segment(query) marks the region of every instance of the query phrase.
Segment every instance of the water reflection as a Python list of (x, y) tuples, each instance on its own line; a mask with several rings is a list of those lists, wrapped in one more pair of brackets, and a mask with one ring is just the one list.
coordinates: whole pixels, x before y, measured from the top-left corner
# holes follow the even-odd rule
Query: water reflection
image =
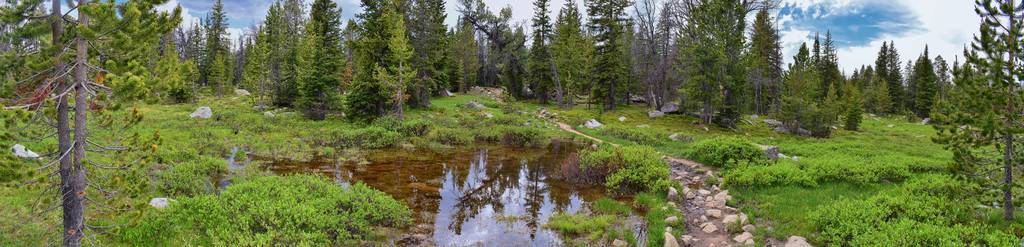
[(371, 165), (359, 165), (348, 162), (318, 161), (302, 163), (276, 161), (269, 164), (268, 169), (280, 173), (319, 172), (334, 178), (344, 185), (350, 182), (360, 181), (402, 200), (414, 210), (416, 223), (426, 229), (434, 244), (441, 246), (458, 246), (485, 244), (548, 246), (561, 244), (558, 235), (542, 227), (555, 212), (574, 213), (582, 209), (586, 203), (602, 196), (604, 191), (600, 186), (580, 187), (555, 178), (562, 160), (576, 149), (570, 145), (556, 143), (549, 148), (541, 149), (494, 147), (458, 150), (445, 154), (417, 151), (391, 150), (372, 153), (366, 156)]

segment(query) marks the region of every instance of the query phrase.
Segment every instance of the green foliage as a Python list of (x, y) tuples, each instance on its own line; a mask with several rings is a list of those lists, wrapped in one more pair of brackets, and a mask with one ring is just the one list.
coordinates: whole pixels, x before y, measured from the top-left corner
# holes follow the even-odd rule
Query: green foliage
[[(647, 223), (648, 229), (664, 229), (671, 226), (673, 230), (672, 235), (679, 236), (686, 228), (684, 215), (674, 207), (669, 206), (665, 194), (649, 193), (641, 193), (636, 196), (635, 202), (645, 209), (645, 213), (644, 218)], [(664, 246), (664, 234), (656, 234), (647, 234), (647, 239), (648, 246)], [(671, 216), (681, 219), (676, 222), (670, 224), (664, 220)]]
[(846, 109), (845, 116), (845, 124), (844, 126), (846, 130), (855, 131), (859, 130), (862, 121), (864, 110), (864, 103), (860, 91), (851, 83), (844, 84), (844, 94), (846, 98), (844, 102), (844, 108)]
[(463, 145), (468, 144), (473, 142), (473, 137), (470, 132), (463, 129), (453, 128), (436, 128), (431, 131), (428, 137), (431, 141), (434, 141), (442, 144), (451, 145)]
[(407, 136), (425, 136), (430, 132), (434, 124), (427, 120), (423, 119), (413, 119), (404, 121), (393, 116), (387, 116), (375, 119), (372, 125), (378, 127), (391, 131), (397, 132)]
[(138, 245), (271, 245), (275, 244), (296, 245), (344, 245), (354, 240), (365, 240), (374, 234), (374, 227), (400, 227), (410, 223), (411, 210), (386, 194), (359, 183), (343, 188), (325, 179), (308, 176), (262, 177), (234, 185), (217, 195), (180, 198), (167, 209), (147, 212), (140, 223), (120, 229), (126, 241)]
[(592, 206), (596, 212), (604, 214), (619, 215), (626, 216), (632, 213), (632, 209), (627, 205), (621, 202), (608, 198), (601, 198), (593, 202)]
[(199, 196), (213, 193), (216, 188), (214, 177), (218, 175), (222, 175), (227, 172), (227, 165), (225, 161), (211, 158), (202, 158), (198, 160), (174, 164), (167, 170), (158, 173), (159, 183), (158, 187), (160, 191), (170, 197), (187, 196)]
[(629, 146), (619, 147), (603, 146), (596, 150), (583, 150), (580, 154), (580, 167), (584, 169), (601, 169), (607, 171), (607, 175), (604, 179), (606, 188), (620, 194), (627, 194), (635, 192), (654, 191), (661, 191), (667, 189), (672, 183), (668, 180), (669, 168), (667, 162), (663, 161), (660, 154), (652, 148), (647, 146)]
[(538, 146), (549, 140), (547, 136), (541, 131), (535, 128), (520, 126), (502, 126), (497, 128), (501, 135), (501, 142), (507, 145), (520, 146)]
[(710, 166), (726, 168), (733, 167), (740, 163), (747, 162), (759, 162), (765, 160), (765, 155), (758, 147), (748, 141), (737, 138), (715, 138), (703, 140), (693, 144), (687, 155), (690, 159)]
[(655, 131), (648, 129), (642, 129), (619, 126), (607, 126), (601, 130), (602, 134), (633, 142), (640, 145), (648, 145), (652, 146), (660, 144), (664, 137)]
[(627, 77), (625, 78), (627, 65), (623, 59), (621, 48), (625, 46), (622, 39), (624, 28), (621, 21), (626, 15), (625, 10), (629, 2), (622, 0), (594, 0), (586, 3), (591, 22), (594, 32), (594, 37), (596, 45), (591, 77), (592, 76), (593, 85), (591, 97), (597, 102), (601, 104), (604, 110), (614, 110), (618, 103), (617, 99), (625, 93)]
[(791, 162), (781, 162), (773, 164), (753, 163), (742, 162), (734, 169), (726, 172), (723, 183), (727, 186), (734, 187), (746, 187), (750, 188), (766, 186), (782, 186), (789, 185), (812, 186), (817, 185), (817, 178), (805, 171), (795, 164)]
[(343, 147), (355, 147), (373, 149), (390, 147), (398, 143), (401, 137), (400, 133), (379, 127), (372, 126), (370, 127), (355, 129), (346, 129), (338, 130), (333, 133), (327, 134), (334, 139), (334, 144)]

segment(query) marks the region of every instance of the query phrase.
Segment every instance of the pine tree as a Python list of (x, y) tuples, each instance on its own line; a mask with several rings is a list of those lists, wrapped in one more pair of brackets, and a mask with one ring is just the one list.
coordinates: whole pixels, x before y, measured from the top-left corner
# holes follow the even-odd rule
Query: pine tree
[(700, 102), (702, 121), (707, 124), (713, 121), (724, 127), (732, 128), (739, 119), (742, 108), (743, 91), (746, 87), (747, 72), (742, 63), (740, 53), (745, 45), (744, 37), (746, 12), (742, 4), (736, 1), (724, 0), (714, 0), (701, 3), (686, 11), (689, 15), (687, 24), (683, 29), (680, 39), (680, 62), (684, 68), (682, 72), (689, 86), (686, 91), (690, 99)]
[(751, 37), (751, 48), (748, 54), (750, 63), (751, 82), (754, 89), (754, 111), (759, 114), (768, 114), (769, 111), (777, 111), (779, 108), (782, 77), (782, 57), (780, 36), (771, 17), (767, 8), (762, 8), (757, 14), (754, 21)]
[(601, 104), (603, 110), (615, 110), (617, 105), (616, 95), (622, 95), (626, 85), (623, 77), (627, 65), (623, 63), (621, 55), (622, 49), (623, 23), (625, 16), (624, 9), (630, 4), (626, 0), (594, 0), (587, 2), (588, 13), (591, 18), (590, 28), (595, 38), (597, 45), (595, 49), (595, 63), (593, 67), (592, 79), (594, 87), (592, 95), (593, 99)]
[(901, 71), (899, 64), (900, 59), (893, 42), (883, 44), (878, 56), (875, 67), (876, 75), (882, 82), (886, 84), (886, 88), (888, 92), (888, 98), (892, 105), (886, 108), (885, 112), (890, 113), (898, 113), (903, 109), (904, 95), (904, 90)]
[[(1013, 221), (1016, 210), (1013, 195), (1015, 188), (1013, 172), (1020, 165), (1017, 136), (1024, 132), (1020, 119), (1020, 104), (1024, 101), (1019, 82), (1024, 76), (1024, 61), (1020, 58), (1024, 48), (1024, 23), (1021, 19), (1024, 14), (1024, 4), (1017, 0), (976, 1), (976, 12), (982, 19), (979, 34), (975, 36), (971, 51), (964, 53), (968, 63), (956, 75), (957, 90), (950, 97), (949, 108), (939, 112), (949, 112), (938, 117), (940, 123), (948, 123), (938, 127), (940, 134), (938, 141), (954, 152), (958, 172), (964, 179), (973, 179), (983, 185), (994, 185), (1003, 191), (1002, 201), (1005, 221)], [(1001, 168), (1003, 177), (999, 179), (977, 174), (985, 174), (993, 168)], [(1003, 157), (995, 157), (983, 155), (990, 152), (999, 152)], [(997, 182), (987, 179), (1002, 180)]]
[(271, 94), (270, 90), (271, 76), (269, 63), (270, 51), (267, 29), (263, 27), (257, 27), (252, 30), (252, 36), (250, 40), (250, 45), (247, 46), (244, 66), (242, 87), (253, 92), (257, 101), (256, 105), (262, 111), (268, 104), (268, 98)]
[(410, 98), (409, 102), (412, 106), (421, 107), (430, 106), (430, 96), (441, 94), (449, 89), (449, 71), (452, 70), (447, 52), (447, 29), (444, 23), (446, 18), (444, 0), (413, 0), (408, 25), (408, 30), (411, 37), (410, 41), (415, 52), (411, 67), (415, 69), (418, 74), (409, 87)]
[(387, 103), (392, 98), (376, 76), (376, 67), (386, 68), (397, 65), (391, 64), (392, 51), (388, 43), (392, 38), (393, 32), (391, 30), (398, 28), (395, 23), (383, 19), (383, 13), (389, 8), (398, 9), (396, 0), (362, 0), (363, 12), (357, 15), (361, 22), (361, 33), (358, 41), (354, 42), (355, 66), (354, 78), (349, 93), (345, 99), (345, 111), (346, 117), (353, 119), (369, 120), (383, 115), (388, 112)]
[(304, 39), (300, 47), (299, 60), (296, 66), (299, 72), (298, 81), (298, 89), (299, 95), (297, 103), (306, 113), (309, 118), (316, 120), (323, 120), (331, 109), (335, 108), (339, 98), (342, 62), (343, 55), (341, 49), (340, 10), (332, 0), (317, 0), (313, 3), (310, 13), (310, 19), (307, 25)]
[(924, 52), (924, 54), (916, 60), (910, 82), (914, 84), (915, 93), (914, 91), (913, 110), (916, 115), (921, 118), (930, 118), (931, 108), (934, 104), (934, 100), (937, 95), (938, 87), (938, 79), (934, 71), (935, 68), (929, 56), (927, 45)]
[(565, 86), (567, 104), (573, 104), (579, 98), (589, 94), (590, 88), (591, 61), (594, 50), (594, 45), (584, 31), (583, 20), (574, 0), (568, 0), (560, 12), (556, 24), (555, 32), (552, 39), (551, 50), (557, 69), (558, 76)]
[(194, 64), (191, 60), (179, 61), (179, 54), (175, 45), (170, 43), (158, 62), (154, 70), (154, 77), (161, 79), (155, 81), (154, 89), (157, 99), (168, 99), (178, 103), (189, 101), (193, 97), (192, 91), (194, 80)]
[(216, 0), (210, 12), (205, 21), (206, 39), (204, 55), (204, 62), (200, 64), (201, 76), (201, 80), (207, 85), (212, 86), (218, 95), (222, 95), (228, 86), (227, 84), (231, 78), (231, 70), (229, 54), (230, 52), (229, 41), (226, 39), (227, 17), (223, 10), (223, 4), (221, 0)]
[(392, 111), (399, 119), (403, 119), (404, 115), (403, 104), (408, 97), (405, 93), (408, 89), (410, 81), (417, 72), (410, 65), (410, 60), (413, 56), (413, 51), (408, 38), (405, 34), (406, 30), (402, 17), (395, 8), (385, 7), (381, 19), (394, 25), (387, 30), (389, 38), (386, 45), (390, 53), (387, 61), (388, 67), (381, 67), (379, 64), (375, 69), (375, 79), (382, 84), (386, 91), (393, 96), (390, 101), (392, 105)]
[(550, 47), (548, 41), (551, 35), (551, 26), (548, 11), (549, 0), (535, 0), (533, 4), (534, 6), (534, 16), (532, 20), (532, 42), (528, 64), (528, 69), (534, 93), (541, 104), (547, 104), (549, 95), (551, 95), (554, 85)]
[(473, 26), (469, 23), (465, 21), (461, 21), (453, 38), (454, 41), (451, 46), (453, 57), (456, 63), (456, 67), (458, 71), (456, 80), (458, 81), (457, 86), (458, 91), (463, 93), (468, 92), (470, 87), (477, 85), (477, 73), (480, 67), (478, 59), (478, 47)]
[(860, 90), (851, 83), (847, 83), (844, 87), (845, 107), (845, 124), (844, 126), (846, 130), (854, 131), (858, 131), (863, 118), (864, 104)]

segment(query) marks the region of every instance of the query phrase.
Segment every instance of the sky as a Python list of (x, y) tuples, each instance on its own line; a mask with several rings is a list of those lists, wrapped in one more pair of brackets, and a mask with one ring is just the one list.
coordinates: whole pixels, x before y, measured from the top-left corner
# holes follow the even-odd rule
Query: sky
[[(830, 30), (837, 46), (841, 69), (848, 74), (862, 65), (873, 63), (883, 42), (894, 41), (902, 60), (918, 58), (927, 44), (932, 57), (941, 55), (951, 62), (962, 57), (963, 46), (969, 44), (980, 23), (980, 19), (974, 13), (973, 1), (963, 0), (783, 0), (776, 14), (787, 64), (803, 42), (812, 43), (815, 32), (823, 36)], [(230, 27), (228, 31), (235, 40), (247, 28), (262, 20), (272, 0), (223, 0)], [(183, 9), (184, 25), (190, 25), (199, 21), (212, 6), (213, 0), (170, 0), (168, 4), (160, 7), (168, 11), (179, 4)], [(511, 6), (513, 10), (513, 21), (527, 25), (534, 11), (531, 0), (483, 0), (492, 11), (496, 12), (502, 7)], [(351, 19), (360, 11), (359, 0), (334, 0), (342, 9), (342, 18)], [(453, 26), (458, 15), (459, 0), (447, 0), (448, 24)], [(565, 0), (551, 0), (552, 17), (565, 5)], [(578, 4), (582, 5), (583, 0), (577, 0)], [(627, 12), (634, 13), (631, 7)]]

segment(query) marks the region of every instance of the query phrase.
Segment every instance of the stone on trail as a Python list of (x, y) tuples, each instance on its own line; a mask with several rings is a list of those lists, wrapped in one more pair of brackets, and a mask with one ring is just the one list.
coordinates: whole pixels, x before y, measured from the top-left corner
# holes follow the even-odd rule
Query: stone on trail
[(709, 222), (704, 222), (706, 223), (701, 224), (701, 230), (706, 233), (713, 233), (718, 231), (718, 228), (713, 223)]
[(747, 232), (743, 232), (743, 233), (733, 238), (734, 241), (738, 243), (744, 243), (748, 241), (746, 240), (750, 240), (753, 239), (753, 235), (751, 233)]
[(619, 239), (615, 239), (612, 243), (611, 247), (627, 247), (628, 245), (628, 243), (624, 241)]
[(678, 217), (674, 216), (670, 216), (665, 219), (665, 222), (669, 224), (673, 224), (679, 221)]
[(678, 242), (671, 232), (665, 232), (664, 235), (664, 247), (680, 247), (680, 246)]
[(205, 106), (197, 108), (193, 113), (190, 114), (190, 118), (208, 119), (212, 117), (212, 109), (209, 107)]
[(648, 114), (649, 118), (659, 118), (664, 116), (665, 114), (664, 112), (655, 110), (656, 111), (649, 111)]
[(714, 218), (721, 218), (722, 216), (722, 211), (717, 209), (708, 209), (710, 210), (706, 210), (706, 215), (711, 217)]
[(237, 96), (248, 96), (252, 94), (248, 91), (244, 89), (235, 89), (235, 92)]
[(746, 232), (752, 232), (756, 230), (756, 227), (753, 225), (747, 224), (742, 227), (742, 230)]
[(672, 201), (678, 201), (679, 199), (679, 194), (677, 190), (673, 187), (669, 187), (667, 196), (667, 200), (671, 202)]
[(698, 194), (702, 196), (707, 196), (711, 194), (711, 192), (707, 190), (703, 189), (699, 189), (701, 190), (698, 190)]
[(784, 245), (784, 247), (811, 247), (813, 246), (809, 244), (805, 238), (798, 236), (792, 236), (790, 237), (789, 237)]
[(696, 242), (694, 238), (692, 236), (688, 235), (682, 235), (680, 239), (680, 240), (683, 244), (688, 246), (694, 244), (692, 243)]
[[(727, 226), (737, 224), (739, 221), (739, 217), (736, 215), (731, 214), (729, 215), (724, 216), (722, 222)], [(741, 241), (736, 241), (739, 242), (743, 242)]]
[(19, 158), (30, 159), (35, 159), (40, 157), (38, 154), (30, 150), (29, 150), (24, 146), (20, 144), (15, 144), (12, 148), (12, 150), (15, 156)]
[(152, 206), (153, 208), (162, 209), (168, 207), (170, 199), (166, 198), (152, 198), (148, 205)]
[(587, 121), (586, 122), (584, 126), (587, 128), (594, 129), (595, 129), (603, 127), (603, 124), (602, 124), (595, 119), (591, 119)]

